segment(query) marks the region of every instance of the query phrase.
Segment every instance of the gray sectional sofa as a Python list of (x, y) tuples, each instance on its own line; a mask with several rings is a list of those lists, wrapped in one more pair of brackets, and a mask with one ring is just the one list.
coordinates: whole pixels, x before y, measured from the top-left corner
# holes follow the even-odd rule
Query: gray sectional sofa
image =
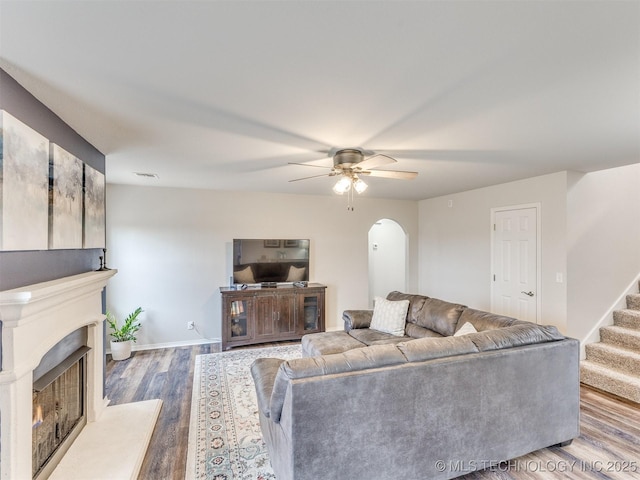
[[(391, 300), (410, 300), (403, 337), (369, 329), (373, 312), (365, 310), (344, 312), (345, 331), (314, 334), (303, 337), (303, 358), (286, 361), (270, 358), (259, 359), (252, 366), (258, 402), (261, 428), (277, 480), (358, 479), (449, 479), (546, 447), (566, 444), (579, 435), (579, 341), (562, 336), (554, 327), (529, 323), (422, 296), (392, 292), (387, 298)], [(478, 332), (460, 336), (453, 336), (468, 321)]]

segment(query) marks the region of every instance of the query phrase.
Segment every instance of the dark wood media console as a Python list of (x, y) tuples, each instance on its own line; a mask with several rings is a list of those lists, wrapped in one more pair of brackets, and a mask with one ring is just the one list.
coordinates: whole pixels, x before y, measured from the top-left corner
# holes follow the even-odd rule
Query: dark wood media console
[(288, 285), (271, 288), (250, 287), (241, 291), (230, 287), (221, 287), (222, 303), (222, 349), (226, 350), (236, 346), (278, 341), (299, 339), (305, 334), (325, 331), (325, 285), (310, 282), (307, 287), (296, 287)]

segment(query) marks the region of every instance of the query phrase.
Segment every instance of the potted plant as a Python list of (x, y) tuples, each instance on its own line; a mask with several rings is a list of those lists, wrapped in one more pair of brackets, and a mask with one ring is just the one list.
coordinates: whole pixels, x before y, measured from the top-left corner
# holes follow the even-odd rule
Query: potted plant
[(131, 354), (132, 342), (136, 342), (136, 332), (140, 329), (141, 325), (137, 321), (137, 317), (144, 311), (139, 307), (127, 317), (121, 327), (118, 327), (117, 321), (113, 313), (106, 311), (106, 318), (111, 330), (111, 352), (114, 360), (123, 360), (129, 358)]

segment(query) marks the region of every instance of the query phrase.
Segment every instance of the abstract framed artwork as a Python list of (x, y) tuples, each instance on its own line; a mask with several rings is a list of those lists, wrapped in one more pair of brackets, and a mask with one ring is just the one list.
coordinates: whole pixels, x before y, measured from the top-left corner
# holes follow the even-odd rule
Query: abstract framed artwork
[(85, 164), (84, 167), (84, 183), (85, 187), (84, 198), (84, 225), (83, 248), (105, 248), (105, 175), (93, 168)]
[(72, 249), (83, 248), (83, 165), (82, 161), (56, 144), (51, 143), (50, 154), (50, 175), (49, 186), (50, 190), (49, 239), (49, 249)]
[(0, 251), (29, 250), (46, 250), (48, 246), (49, 186), (49, 140), (5, 111), (0, 109)]

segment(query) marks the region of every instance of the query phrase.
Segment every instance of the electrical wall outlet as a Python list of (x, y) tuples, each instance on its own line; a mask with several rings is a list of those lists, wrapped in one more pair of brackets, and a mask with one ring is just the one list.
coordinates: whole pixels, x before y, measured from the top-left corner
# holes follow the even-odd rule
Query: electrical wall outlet
[(193, 330), (194, 328), (194, 322), (192, 321), (188, 321), (187, 324), (187, 329), (189, 330)]

